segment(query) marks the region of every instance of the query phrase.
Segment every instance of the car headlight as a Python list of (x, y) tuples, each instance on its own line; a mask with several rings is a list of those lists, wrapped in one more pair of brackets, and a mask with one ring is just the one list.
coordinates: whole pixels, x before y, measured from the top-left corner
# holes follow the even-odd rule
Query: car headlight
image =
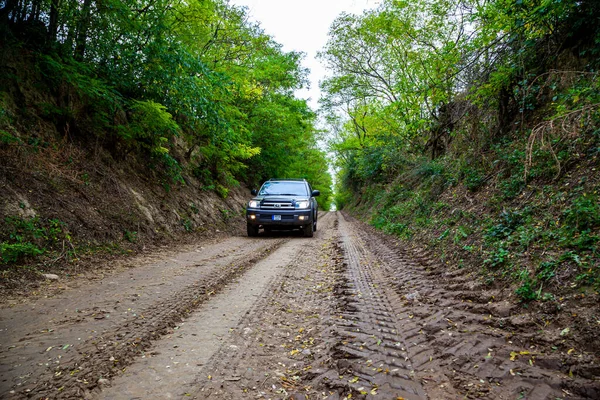
[(248, 208), (260, 208), (260, 201), (254, 200), (250, 200), (248, 204)]
[(305, 209), (309, 208), (310, 202), (308, 201), (297, 201), (295, 205), (296, 208), (299, 209)]

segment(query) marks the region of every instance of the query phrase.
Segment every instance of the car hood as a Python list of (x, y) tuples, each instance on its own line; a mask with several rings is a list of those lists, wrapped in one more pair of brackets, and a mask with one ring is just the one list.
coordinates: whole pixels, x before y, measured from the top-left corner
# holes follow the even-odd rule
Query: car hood
[(260, 201), (261, 202), (267, 200), (265, 201), (282, 202), (290, 202), (306, 201), (310, 199), (311, 198), (307, 196), (295, 195), (286, 196), (278, 195), (267, 195), (265, 196), (258, 196), (253, 198), (252, 200)]

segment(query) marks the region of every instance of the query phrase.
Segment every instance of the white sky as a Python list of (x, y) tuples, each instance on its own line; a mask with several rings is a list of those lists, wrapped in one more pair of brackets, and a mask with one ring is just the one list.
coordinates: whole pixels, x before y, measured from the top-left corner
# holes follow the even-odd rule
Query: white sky
[(264, 31), (282, 45), (284, 51), (300, 51), (306, 54), (302, 65), (310, 69), (310, 90), (303, 90), (296, 93), (299, 98), (309, 99), (309, 104), (315, 111), (318, 106), (318, 100), (320, 96), (319, 83), (326, 75), (326, 71), (316, 58), (316, 53), (322, 49), (327, 41), (327, 36), (330, 25), (340, 13), (345, 12), (356, 14), (361, 14), (363, 10), (373, 8), (378, 5), (379, 0), (229, 0), (232, 5), (247, 6), (252, 20), (259, 22)]

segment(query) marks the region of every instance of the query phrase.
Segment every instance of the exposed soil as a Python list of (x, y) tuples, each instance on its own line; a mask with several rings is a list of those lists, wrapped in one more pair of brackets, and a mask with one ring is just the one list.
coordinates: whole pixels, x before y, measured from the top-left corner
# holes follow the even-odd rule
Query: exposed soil
[[(151, 257), (132, 259), (129, 266), (98, 280), (57, 281), (51, 284), (63, 288), (54, 295), (5, 306), (0, 310), (0, 328), (3, 339), (0, 354), (0, 398), (86, 398), (127, 399), (172, 398), (222, 399), (340, 399), (344, 398), (419, 399), (600, 399), (600, 361), (596, 347), (578, 326), (540, 325), (538, 316), (481, 285), (462, 270), (448, 272), (425, 255), (405, 249), (396, 241), (341, 213), (322, 214), (314, 239), (303, 238), (296, 233), (250, 238), (239, 236), (200, 242), (178, 253), (159, 251)], [(599, 325), (597, 305), (568, 310), (583, 313)]]

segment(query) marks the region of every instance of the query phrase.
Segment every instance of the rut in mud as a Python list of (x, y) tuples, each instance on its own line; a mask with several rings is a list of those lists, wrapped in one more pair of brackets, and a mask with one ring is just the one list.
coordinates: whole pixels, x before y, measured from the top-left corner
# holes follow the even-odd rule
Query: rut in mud
[(340, 213), (322, 214), (315, 237), (308, 239), (295, 234), (253, 238), (229, 238), (137, 266), (96, 282), (65, 290), (60, 297), (2, 309), (0, 320), (3, 338), (0, 397), (5, 398), (92, 398), (115, 399), (154, 398), (240, 399), (245, 398), (314, 399), (372, 398), (391, 399), (585, 399), (600, 398), (598, 355), (570, 348), (548, 332), (543, 332), (521, 308), (499, 300), (502, 295), (479, 286), (471, 276), (446, 272), (423, 255), (405, 252), (397, 242)]

